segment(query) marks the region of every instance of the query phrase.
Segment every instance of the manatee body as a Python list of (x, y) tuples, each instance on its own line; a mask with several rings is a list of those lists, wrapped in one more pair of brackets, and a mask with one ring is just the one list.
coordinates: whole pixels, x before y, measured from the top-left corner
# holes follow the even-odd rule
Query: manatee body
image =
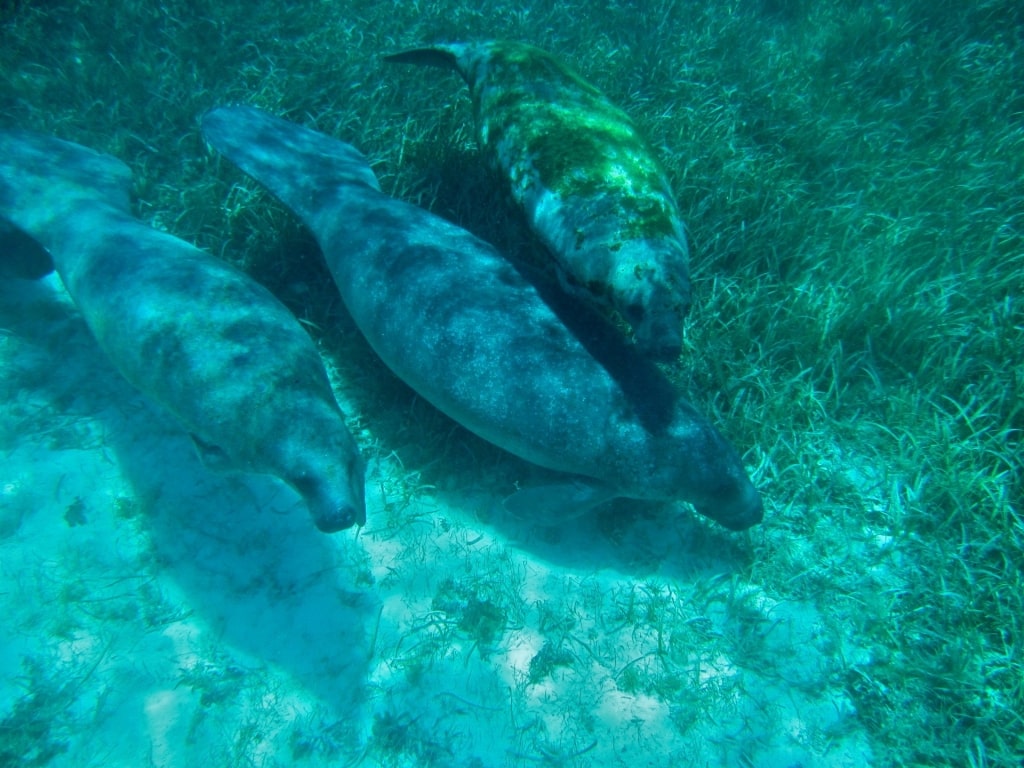
[(456, 69), (471, 88), (479, 142), (486, 156), (510, 179), (512, 196), (524, 210), (534, 231), (552, 253), (561, 273), (605, 305), (617, 310), (633, 329), (638, 346), (652, 357), (671, 358), (680, 354), (682, 323), (690, 303), (687, 246), (680, 214), (665, 173), (630, 118), (570, 68), (545, 51), (517, 42), (494, 41), (469, 44), (456, 43), (412, 50), (385, 57), (387, 61), (434, 65)]
[(620, 359), (599, 362), (584, 344), (603, 349), (606, 340), (573, 335), (531, 281), (491, 247), (464, 230), (424, 210), (384, 195), (363, 156), (354, 147), (251, 108), (230, 106), (206, 114), (202, 131), (213, 147), (268, 188), (303, 220), (317, 239), (350, 314), (378, 355), (397, 375), (441, 411), (490, 442), (537, 465), (573, 474), (612, 496), (692, 502), (700, 512), (735, 530), (762, 520), (762, 504), (734, 449), (705, 418), (674, 392), (653, 365), (611, 332), (624, 353)]
[(339, 410), (316, 347), (286, 307), (245, 274), (182, 241), (138, 222), (129, 214), (130, 170), (116, 159), (58, 139), (26, 132), (0, 131), (0, 216), (42, 244), (100, 347), (130, 383), (171, 412), (190, 433), (208, 467), (273, 474), (291, 485), (304, 498), (318, 527), (327, 533), (365, 522), (363, 461)]

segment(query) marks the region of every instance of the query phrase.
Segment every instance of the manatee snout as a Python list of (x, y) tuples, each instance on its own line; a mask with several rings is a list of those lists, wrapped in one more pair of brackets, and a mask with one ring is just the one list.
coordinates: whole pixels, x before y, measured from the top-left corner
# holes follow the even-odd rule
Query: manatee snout
[(358, 525), (365, 525), (365, 509), (360, 509), (351, 504), (344, 504), (335, 509), (327, 511), (323, 514), (314, 517), (314, 521), (317, 528), (324, 533), (334, 533)]
[(658, 488), (664, 497), (690, 502), (698, 513), (732, 530), (744, 530), (762, 521), (765, 514), (762, 499), (746, 471), (741, 456), (719, 431), (686, 402), (678, 401), (677, 420), (661, 445), (661, 459), (656, 470), (649, 475), (652, 487)]
[(714, 520), (726, 528), (737, 531), (744, 530), (761, 522), (764, 516), (764, 509), (761, 497), (744, 472), (738, 476), (734, 476), (694, 505), (698, 513)]
[(682, 331), (683, 313), (670, 309), (657, 315), (649, 313), (639, 322), (631, 322), (635, 333), (636, 344), (645, 355), (655, 360), (670, 362), (679, 357), (682, 349)]
[(690, 303), (689, 292), (670, 278), (652, 271), (624, 279), (619, 276), (620, 312), (633, 330), (636, 345), (646, 355), (655, 360), (671, 361), (678, 357), (682, 348), (682, 328)]
[(317, 474), (307, 473), (292, 479), (291, 483), (305, 500), (317, 529), (325, 533), (334, 533), (357, 525), (362, 526), (366, 523), (364, 467), (361, 457), (356, 452), (349, 456), (349, 461), (330, 464)]

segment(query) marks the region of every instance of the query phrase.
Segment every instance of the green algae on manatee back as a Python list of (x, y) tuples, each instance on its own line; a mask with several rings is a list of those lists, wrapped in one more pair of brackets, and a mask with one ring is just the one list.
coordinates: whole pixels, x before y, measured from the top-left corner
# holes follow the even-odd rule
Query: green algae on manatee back
[(522, 206), (535, 233), (551, 252), (566, 282), (587, 291), (592, 298), (618, 311), (632, 327), (638, 345), (653, 357), (675, 357), (681, 348), (681, 324), (690, 303), (687, 248), (681, 217), (665, 173), (629, 116), (562, 62), (543, 50), (517, 42), (495, 41), (481, 43), (444, 45), (392, 55), (390, 61), (448, 66), (457, 70), (470, 86), (480, 145), (490, 161), (509, 177), (513, 198)]

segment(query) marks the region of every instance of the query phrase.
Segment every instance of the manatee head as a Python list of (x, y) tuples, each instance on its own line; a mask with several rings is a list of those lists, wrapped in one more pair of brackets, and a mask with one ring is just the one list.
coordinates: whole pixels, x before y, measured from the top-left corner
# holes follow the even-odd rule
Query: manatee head
[(760, 522), (764, 515), (763, 502), (748, 475), (738, 453), (719, 431), (698, 413), (690, 404), (679, 401), (674, 422), (659, 439), (659, 465), (649, 478), (649, 489), (660, 492), (661, 497), (686, 501), (693, 504), (697, 512), (732, 530), (743, 530)]
[(694, 503), (697, 512), (717, 522), (730, 530), (744, 530), (762, 521), (764, 514), (763, 503), (757, 491), (745, 474), (734, 482), (723, 485), (711, 500)]
[(317, 528), (324, 533), (334, 533), (356, 525), (363, 526), (366, 520), (365, 503), (365, 465), (357, 450), (353, 449), (327, 457), (328, 461), (318, 462), (315, 468), (311, 465), (302, 473), (287, 479), (305, 500)]
[(678, 358), (682, 349), (682, 323), (683, 313), (675, 309), (670, 299), (662, 302), (663, 306), (654, 305), (650, 300), (651, 291), (644, 296), (645, 302), (631, 302), (619, 307), (620, 312), (633, 330), (636, 344), (642, 353), (654, 360), (669, 362)]
[(681, 352), (683, 322), (690, 306), (690, 287), (687, 274), (685, 249), (675, 242), (635, 241), (623, 245), (617, 259), (619, 263), (613, 274), (610, 295), (613, 305), (633, 329), (636, 344), (643, 353), (653, 359), (670, 360), (677, 358)]

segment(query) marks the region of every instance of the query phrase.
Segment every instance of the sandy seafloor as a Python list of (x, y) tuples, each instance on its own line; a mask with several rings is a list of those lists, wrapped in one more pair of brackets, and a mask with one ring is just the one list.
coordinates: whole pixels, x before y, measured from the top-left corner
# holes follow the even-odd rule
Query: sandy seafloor
[(0, 607), (0, 710), (4, 765), (109, 766), (751, 766), (775, 768), (869, 765), (873, 750), (835, 676), (837, 662), (863, 653), (853, 637), (836, 639), (810, 605), (779, 603), (739, 577), (730, 534), (694, 519), (684, 508), (649, 510), (611, 537), (587, 517), (547, 527), (507, 517), (492, 477), (458, 477), (441, 487), (426, 486), (363, 427), (357, 436), (369, 455), (367, 528), (326, 536), (316, 531), (296, 494), (271, 477), (210, 474), (173, 420), (134, 391), (104, 358), (54, 275), (40, 282), (9, 281), (0, 288)]

